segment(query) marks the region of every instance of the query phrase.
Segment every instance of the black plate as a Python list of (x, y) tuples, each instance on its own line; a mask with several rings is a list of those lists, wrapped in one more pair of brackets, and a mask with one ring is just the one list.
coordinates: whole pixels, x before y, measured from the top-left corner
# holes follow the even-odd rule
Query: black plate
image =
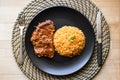
[[(87, 63), (91, 56), (94, 48), (94, 39), (95, 39), (94, 35), (94, 31), (91, 25), (88, 20), (87, 20), (85, 16), (84, 16), (79, 12), (73, 9), (66, 7), (59, 6), (57, 7), (53, 7), (46, 9), (42, 11), (37, 15), (34, 18), (29, 25), (26, 33), (25, 40), (25, 44), (27, 53), (29, 56), (34, 65), (35, 65), (41, 70), (45, 72), (50, 74), (55, 75), (61, 76), (70, 74), (75, 72), (79, 70)], [(79, 28), (84, 32), (86, 39), (86, 45), (84, 49), (80, 55), (73, 58), (68, 58), (59, 56), (56, 51), (55, 54), (55, 55), (53, 59), (45, 58), (43, 57), (39, 58), (34, 54), (34, 50), (32, 45), (30, 41), (30, 40), (32, 33), (34, 30), (35, 29), (34, 26), (38, 25), (39, 22), (42, 22), (48, 19), (54, 21), (56, 30), (61, 27), (65, 25), (75, 26)]]

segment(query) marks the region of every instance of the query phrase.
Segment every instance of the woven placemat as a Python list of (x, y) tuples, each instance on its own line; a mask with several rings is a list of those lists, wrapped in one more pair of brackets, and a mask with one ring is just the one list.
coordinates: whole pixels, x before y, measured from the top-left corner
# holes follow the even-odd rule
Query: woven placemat
[[(101, 68), (102, 67), (98, 67), (97, 62), (97, 47), (95, 42), (95, 46), (93, 54), (89, 61), (82, 69), (78, 71), (73, 74), (66, 76), (64, 76), (60, 77), (51, 75), (44, 72), (40, 70), (35, 66), (33, 64), (29, 58), (25, 50), (25, 42), (24, 44), (25, 33), (30, 22), (39, 12), (47, 8), (55, 6), (64, 6), (69, 7), (75, 9), (81, 13), (85, 16), (86, 16), (88, 20), (89, 20), (92, 25), (94, 29), (95, 34), (96, 36), (96, 25), (95, 20), (96, 22), (96, 16), (99, 9), (90, 1), (88, 0), (34, 0), (25, 8), (24, 9), (19, 15), (14, 26), (12, 36), (12, 41), (13, 53), (16, 61), (22, 72), (31, 80), (87, 80), (91, 79), (98, 73)], [(106, 58), (109, 53), (110, 45), (110, 35), (108, 26), (103, 15), (102, 16), (102, 49), (102, 55), (103, 63), (105, 62)], [(19, 49), (20, 41), (19, 35), (20, 35), (19, 29), (17, 25), (18, 23), (18, 21), (22, 15), (25, 15), (25, 20), (26, 26), (24, 30), (23, 41), (23, 47), (24, 61), (23, 65), (19, 65), (18, 62)]]

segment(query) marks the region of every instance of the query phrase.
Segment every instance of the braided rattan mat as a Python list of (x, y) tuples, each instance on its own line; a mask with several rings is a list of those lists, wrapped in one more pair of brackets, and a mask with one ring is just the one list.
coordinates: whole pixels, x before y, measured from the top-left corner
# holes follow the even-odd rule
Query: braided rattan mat
[[(21, 13), (20, 15), (19, 13), (18, 19), (17, 19), (13, 29), (12, 37), (12, 41), (13, 53), (17, 63), (23, 73), (31, 80), (87, 80), (91, 79), (98, 73), (101, 68), (102, 67), (98, 67), (97, 62), (97, 53), (96, 49), (97, 47), (95, 43), (95, 46), (94, 51), (92, 56), (88, 63), (80, 70), (77, 72), (73, 74), (66, 76), (61, 77), (50, 75), (46, 73), (45, 73), (40, 70), (35, 66), (33, 64), (29, 58), (25, 50), (24, 40), (25, 34), (27, 27), (32, 19), (33, 19), (35, 15), (37, 15), (40, 11), (45, 9), (49, 7), (58, 6), (65, 6), (73, 8), (77, 10), (85, 16), (86, 16), (88, 20), (89, 20), (92, 25), (94, 29), (95, 34), (96, 36), (96, 25), (95, 20), (96, 22), (96, 16), (99, 9), (90, 1), (88, 0), (36, 0), (34, 1), (33, 1), (25, 8), (24, 9)], [(110, 35), (108, 26), (102, 14), (102, 55), (103, 63), (104, 63), (109, 52), (110, 46)], [(19, 20), (21, 15), (25, 15), (26, 26), (24, 30), (23, 40), (24, 56), (24, 61), (23, 65), (19, 65), (18, 62), (19, 47), (20, 43), (19, 35), (20, 35), (18, 26), (17, 25), (18, 20)]]

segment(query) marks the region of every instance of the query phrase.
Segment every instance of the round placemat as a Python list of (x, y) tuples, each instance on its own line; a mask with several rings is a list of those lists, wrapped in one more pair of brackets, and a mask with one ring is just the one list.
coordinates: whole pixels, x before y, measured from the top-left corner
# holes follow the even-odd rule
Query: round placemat
[[(24, 9), (19, 15), (16, 21), (13, 29), (12, 38), (12, 47), (14, 56), (17, 63), (23, 73), (31, 80), (89, 80), (91, 79), (100, 71), (101, 67), (98, 67), (97, 60), (97, 42), (95, 42), (95, 46), (92, 57), (90, 59), (86, 65), (83, 68), (76, 72), (70, 75), (64, 76), (56, 76), (48, 74), (40, 70), (35, 66), (33, 64), (27, 54), (25, 48), (25, 33), (29, 24), (34, 17), (41, 11), (47, 8), (55, 6), (63, 6), (72, 8), (80, 12), (81, 13), (88, 19), (92, 26), (93, 26), (95, 35), (96, 35), (96, 19), (97, 13), (99, 10), (91, 1), (87, 0), (35, 0), (28, 4)], [(103, 65), (109, 53), (110, 45), (110, 35), (108, 26), (106, 21), (103, 15), (103, 13), (101, 17), (102, 19), (102, 51), (102, 55)], [(18, 25), (18, 19), (19, 21), (24, 14), (25, 18), (25, 28), (23, 32), (23, 49), (24, 61), (23, 65), (19, 65), (18, 62), (19, 51), (20, 41), (20, 37), (19, 39), (20, 33)]]

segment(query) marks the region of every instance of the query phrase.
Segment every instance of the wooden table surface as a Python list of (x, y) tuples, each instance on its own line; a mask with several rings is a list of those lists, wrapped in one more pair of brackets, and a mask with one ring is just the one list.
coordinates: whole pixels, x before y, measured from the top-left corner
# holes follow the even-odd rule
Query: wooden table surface
[[(0, 0), (0, 80), (28, 80), (28, 79), (21, 71), (18, 67), (13, 56), (11, 44), (11, 39), (13, 26), (16, 19), (18, 15), (22, 10), (31, 0)], [(111, 47), (110, 52), (106, 61), (98, 75), (93, 78), (93, 80), (120, 80), (120, 0), (92, 0), (92, 2), (96, 4), (100, 9), (103, 13), (109, 25), (111, 36)]]

